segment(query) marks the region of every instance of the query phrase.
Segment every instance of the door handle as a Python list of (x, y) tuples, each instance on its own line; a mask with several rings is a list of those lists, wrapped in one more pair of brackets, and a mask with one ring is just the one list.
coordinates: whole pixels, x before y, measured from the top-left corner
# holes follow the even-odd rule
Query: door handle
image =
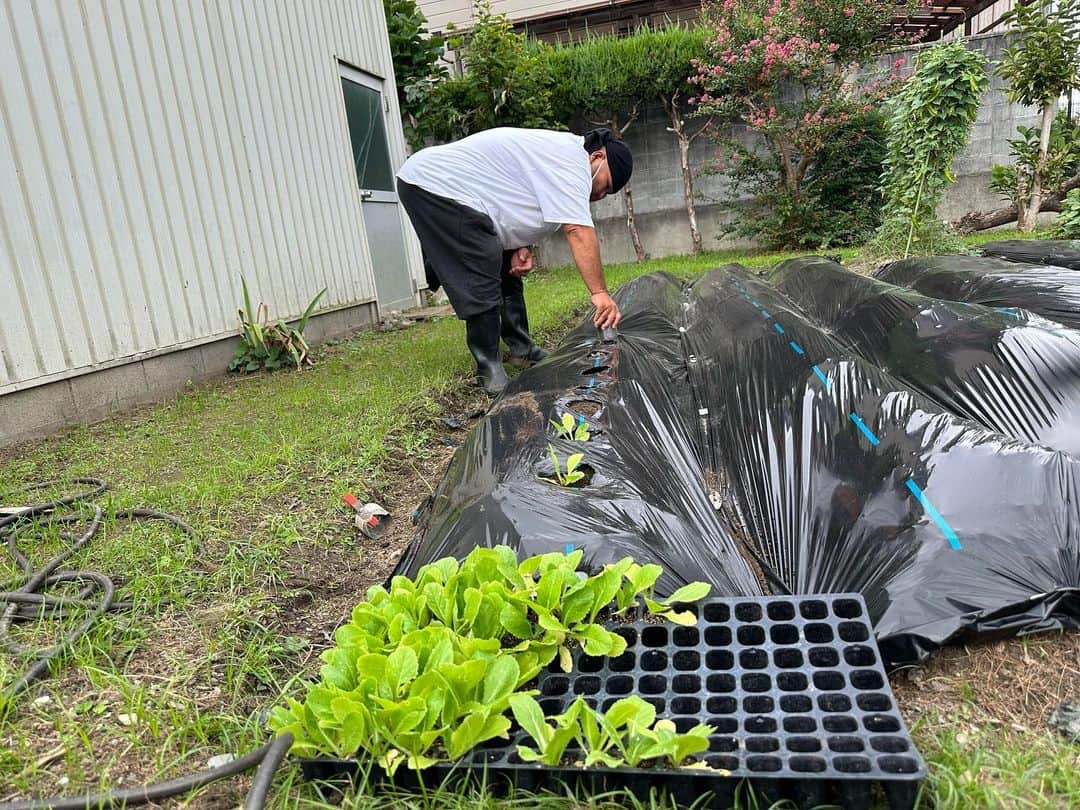
[(373, 192), (370, 190), (360, 190), (360, 196), (362, 200), (366, 200), (371, 198), (373, 196)]

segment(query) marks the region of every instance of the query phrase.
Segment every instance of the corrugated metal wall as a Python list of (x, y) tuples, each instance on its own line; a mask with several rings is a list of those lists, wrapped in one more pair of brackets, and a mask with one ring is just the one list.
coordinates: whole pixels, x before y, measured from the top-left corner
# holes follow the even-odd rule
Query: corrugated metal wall
[[(273, 316), (297, 316), (320, 288), (329, 287), (320, 311), (376, 298), (341, 92), (338, 59), (385, 80), (392, 163), (399, 166), (405, 156), (381, 0), (184, 0), (0, 0), (0, 377), (0, 394), (95, 367), (236, 333), (241, 272), (256, 299), (268, 302)], [(421, 279), (418, 246), (408, 239), (413, 276)]]

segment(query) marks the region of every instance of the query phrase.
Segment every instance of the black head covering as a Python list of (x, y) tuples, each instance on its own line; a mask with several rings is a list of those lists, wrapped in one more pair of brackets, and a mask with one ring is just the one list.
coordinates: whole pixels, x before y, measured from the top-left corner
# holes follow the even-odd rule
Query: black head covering
[(630, 149), (622, 139), (616, 138), (609, 128), (600, 128), (591, 130), (585, 134), (584, 148), (590, 153), (606, 147), (607, 160), (612, 181), (612, 193), (616, 192), (623, 188), (630, 179), (633, 168), (633, 159)]

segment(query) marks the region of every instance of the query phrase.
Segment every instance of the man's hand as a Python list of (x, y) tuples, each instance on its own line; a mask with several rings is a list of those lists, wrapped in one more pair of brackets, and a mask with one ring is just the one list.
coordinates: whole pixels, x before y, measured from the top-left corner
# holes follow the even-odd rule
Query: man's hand
[(608, 292), (599, 292), (591, 295), (591, 301), (596, 309), (594, 320), (594, 324), (601, 329), (617, 326), (621, 318), (621, 314), (617, 305)]
[(511, 254), (509, 275), (520, 278), (526, 276), (533, 268), (533, 255), (528, 247), (520, 247)]

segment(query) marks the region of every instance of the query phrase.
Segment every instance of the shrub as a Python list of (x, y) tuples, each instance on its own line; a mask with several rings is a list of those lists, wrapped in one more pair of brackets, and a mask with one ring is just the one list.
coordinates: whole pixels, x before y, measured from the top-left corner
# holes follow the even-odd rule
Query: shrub
[(426, 19), (414, 0), (384, 0), (383, 4), (387, 25), (398, 100), (405, 134), (413, 149), (420, 148), (429, 135), (433, 112), (429, 108), (433, 90), (438, 83), (446, 78), (447, 72), (439, 60), (443, 50), (443, 41), (440, 36), (428, 36)]
[(1040, 174), (1042, 191), (1046, 193), (1058, 193), (1064, 180), (1074, 175), (1080, 170), (1080, 129), (1066, 111), (1061, 111), (1054, 117), (1049, 135), (1046, 154), (1040, 158), (1041, 128), (1021, 126), (1017, 127), (1018, 137), (1008, 140), (1013, 163), (1009, 165), (993, 165), (990, 189), (1018, 207), (1018, 211), (1028, 205), (1040, 159), (1044, 161)]
[(508, 17), (492, 13), (489, 0), (475, 0), (476, 24), (464, 35), (455, 35), (448, 40), (450, 47), (461, 52), (464, 69), (463, 75), (451, 78), (438, 84), (433, 91), (429, 108), (433, 117), (430, 128), (436, 139), (455, 140), (483, 130), (503, 126), (542, 128), (554, 125), (551, 90), (542, 69), (543, 55), (549, 47), (539, 43), (529, 43), (524, 35), (514, 33)]
[[(810, 179), (815, 166), (837, 142), (850, 147), (843, 139), (855, 119), (872, 111), (876, 103), (890, 92), (900, 64), (894, 63), (889, 77), (869, 78), (863, 64), (874, 64), (892, 43), (881, 35), (885, 23), (898, 12), (893, 0), (871, 0), (849, 4), (829, 0), (724, 0), (707, 5), (706, 20), (713, 32), (707, 43), (709, 57), (697, 64), (694, 80), (701, 92), (694, 100), (700, 113), (732, 120), (758, 138), (752, 148), (723, 128), (714, 131), (719, 149), (716, 170), (728, 177), (734, 191), (749, 192), (754, 199), (750, 211), (736, 212), (742, 218), (734, 230), (776, 246), (800, 247), (847, 240), (844, 234), (854, 227), (849, 216), (836, 216)], [(846, 222), (834, 232), (833, 221)]]
[(1022, 133), (1021, 142), (1033, 142), (1032, 153), (1014, 188), (1019, 230), (1029, 232), (1034, 230), (1044, 197), (1054, 189), (1055, 160), (1050, 144), (1054, 119), (1054, 109), (1060, 97), (1080, 87), (1080, 1), (1062, 0), (1052, 3), (1041, 2), (1018, 3), (1001, 17), (1003, 23), (1010, 24), (1016, 33), (998, 65), (998, 73), (1007, 84), (1004, 92), (1010, 101), (1040, 108), (1041, 120), (1037, 135)]
[(883, 254), (909, 256), (912, 252), (929, 253), (957, 250), (958, 240), (946, 231), (936, 212), (945, 188), (955, 179), (950, 166), (965, 144), (978, 111), (980, 99), (988, 84), (986, 58), (959, 42), (950, 42), (929, 48), (919, 56), (916, 70), (889, 104), (887, 123), (887, 153), (883, 183), (885, 202), (882, 221), (872, 246), (873, 251)]
[(1063, 201), (1061, 210), (1054, 224), (1053, 237), (1059, 239), (1080, 239), (1080, 189), (1071, 189)]
[(874, 111), (854, 117), (838, 130), (831, 142), (823, 148), (807, 173), (798, 195), (775, 183), (776, 166), (744, 149), (728, 170), (728, 178), (752, 195), (752, 201), (739, 207), (731, 206), (737, 215), (724, 231), (754, 240), (768, 247), (814, 249), (859, 243), (870, 237), (880, 221), (882, 201), (880, 179), (886, 149), (883, 117)]

